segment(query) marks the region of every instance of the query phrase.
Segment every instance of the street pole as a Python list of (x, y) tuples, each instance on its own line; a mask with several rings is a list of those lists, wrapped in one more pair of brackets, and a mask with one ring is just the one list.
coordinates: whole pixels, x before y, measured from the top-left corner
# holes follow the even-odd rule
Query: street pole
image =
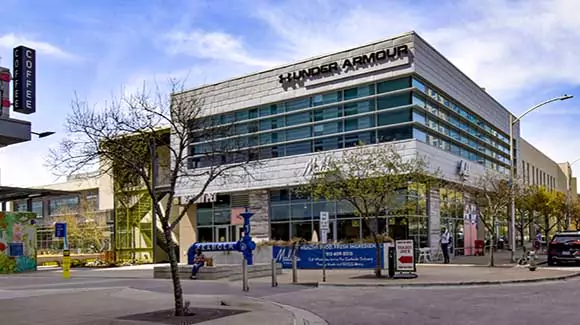
[(526, 111), (518, 117), (514, 119), (511, 113), (509, 115), (509, 129), (510, 137), (509, 141), (510, 155), (510, 207), (509, 211), (510, 215), (510, 230), (511, 234), (510, 239), (510, 249), (511, 261), (515, 263), (515, 247), (516, 243), (515, 236), (515, 194), (513, 190), (514, 188), (515, 177), (514, 152), (514, 147), (513, 142), (514, 138), (513, 129), (514, 125), (522, 119), (526, 115), (540, 107), (555, 101), (561, 101), (573, 98), (573, 95), (565, 95), (547, 100), (536, 105), (532, 107)]
[(514, 123), (513, 116), (510, 112), (509, 123), (509, 142), (510, 164), (510, 213), (510, 226), (509, 230), (510, 244), (510, 260), (515, 261), (516, 238), (515, 237), (515, 200), (514, 185), (515, 177), (514, 154), (514, 147), (513, 143), (514, 139), (513, 132)]

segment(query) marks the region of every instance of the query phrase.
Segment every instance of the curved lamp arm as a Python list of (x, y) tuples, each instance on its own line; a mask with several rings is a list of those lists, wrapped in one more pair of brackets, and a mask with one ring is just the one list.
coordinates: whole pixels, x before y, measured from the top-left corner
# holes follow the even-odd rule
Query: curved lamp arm
[(529, 113), (535, 110), (540, 107), (552, 102), (560, 100), (565, 100), (573, 98), (573, 96), (571, 95), (564, 95), (562, 96), (547, 100), (532, 107), (526, 111), (518, 117), (513, 120), (512, 121), (512, 126)]

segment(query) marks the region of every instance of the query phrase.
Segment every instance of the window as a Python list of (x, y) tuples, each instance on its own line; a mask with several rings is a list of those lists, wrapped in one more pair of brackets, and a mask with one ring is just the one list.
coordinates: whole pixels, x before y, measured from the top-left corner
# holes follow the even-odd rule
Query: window
[(340, 132), (342, 132), (342, 122), (329, 122), (331, 123), (319, 124), (314, 126), (313, 129), (314, 136), (328, 135)]
[(87, 211), (97, 211), (99, 208), (99, 195), (98, 190), (94, 190), (85, 193), (85, 197), (86, 207)]
[(365, 85), (367, 86), (362, 86), (355, 88), (348, 89), (344, 90), (344, 100), (348, 100), (367, 96), (374, 95), (374, 85)]
[(378, 142), (387, 142), (399, 140), (410, 139), (412, 136), (412, 128), (409, 126), (404, 126), (400, 127), (387, 128), (378, 130)]
[(270, 133), (262, 134), (260, 136), (260, 145), (267, 144), (281, 142), (285, 141), (285, 133), (283, 132), (274, 132)]
[(341, 100), (341, 92), (332, 92), (326, 94), (314, 95), (312, 100), (313, 102), (313, 106), (317, 106), (337, 102)]
[(426, 86), (420, 81), (414, 78), (412, 78), (412, 87), (414, 87), (418, 89), (423, 92), (426, 92)]
[(367, 112), (374, 111), (375, 105), (375, 104), (374, 100), (370, 100), (368, 101), (364, 101), (347, 104), (344, 105), (344, 116), (347, 116), (354, 115)]
[(304, 141), (302, 142), (292, 143), (286, 145), (286, 155), (288, 156), (304, 154), (312, 152), (311, 151), (311, 141)]
[(423, 131), (417, 128), (413, 128), (413, 137), (418, 140), (423, 142), (427, 142), (427, 134)]
[(343, 148), (343, 145), (342, 136), (337, 136), (339, 137), (331, 137), (320, 139), (318, 139), (314, 140), (314, 152), (326, 151), (331, 150), (339, 149)]
[(387, 96), (381, 97), (377, 99), (377, 110), (381, 110), (395, 107), (407, 105), (411, 104), (411, 97), (410, 93), (405, 93), (407, 94), (400, 94), (392, 96)]
[(282, 204), (280, 205), (276, 204), (272, 204), (271, 208), (270, 217), (272, 221), (289, 221), (290, 219), (290, 212), (289, 205), (287, 204)]
[(240, 121), (247, 120), (249, 116), (248, 111), (246, 110), (241, 110), (243, 111), (239, 111), (235, 112), (235, 119), (236, 121)]
[(260, 148), (259, 151), (258, 156), (259, 154), (259, 159), (267, 159), (280, 157), (284, 156), (283, 146), (270, 146), (272, 147), (268, 147)]
[(426, 108), (427, 106), (425, 100), (422, 96), (414, 94), (413, 93), (412, 102), (413, 104), (422, 108)]
[(413, 121), (419, 122), (420, 123), (424, 125), (426, 124), (426, 122), (425, 115), (422, 113), (417, 111), (413, 111)]
[(272, 223), (271, 226), (271, 233), (270, 238), (273, 240), (290, 240), (290, 230), (289, 223)]
[(385, 81), (377, 84), (377, 93), (383, 93), (398, 90), (407, 88), (411, 86), (410, 77)]
[(362, 132), (353, 134), (345, 135), (345, 140), (344, 147), (348, 148), (349, 147), (353, 147), (358, 145), (367, 144), (371, 144), (376, 143), (376, 139), (375, 132), (373, 131), (370, 131), (366, 132)]
[(368, 128), (376, 126), (375, 125), (375, 119), (374, 115), (370, 115), (372, 116), (366, 116), (358, 118), (349, 119), (345, 120), (345, 132), (359, 130)]
[(67, 197), (51, 199), (49, 206), (50, 212), (49, 210), (50, 215), (56, 215), (60, 214), (71, 213), (71, 212), (75, 213), (79, 212), (80, 201), (78, 196), (73, 196), (71, 197)]
[(311, 137), (311, 127), (299, 127), (301, 128), (296, 128), (288, 130), (286, 130), (286, 141), (290, 141), (295, 140), (309, 138)]
[(277, 104), (272, 104), (260, 108), (259, 113), (259, 114), (261, 117), (283, 113), (283, 107)]
[(391, 111), (382, 112), (378, 114), (378, 125), (380, 126), (384, 125), (388, 125), (407, 122), (411, 121), (411, 109), (406, 108), (406, 109), (395, 110)]
[(309, 112), (304, 112), (302, 113), (294, 114), (286, 116), (286, 126), (291, 126), (303, 124), (312, 122), (311, 121), (311, 113)]
[(309, 98), (305, 98), (289, 101), (285, 103), (285, 111), (288, 112), (296, 110), (304, 109), (310, 107), (310, 98), (308, 97)]
[(314, 112), (314, 121), (320, 121), (328, 119), (336, 118), (341, 117), (341, 110), (339, 110), (339, 107), (330, 107), (328, 108), (316, 110)]

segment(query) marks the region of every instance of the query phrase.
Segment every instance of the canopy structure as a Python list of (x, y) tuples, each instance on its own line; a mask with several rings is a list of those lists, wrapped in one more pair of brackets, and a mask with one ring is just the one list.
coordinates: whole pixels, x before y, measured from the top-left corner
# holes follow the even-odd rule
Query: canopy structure
[(70, 191), (54, 190), (50, 189), (38, 188), (24, 188), (20, 187), (0, 186), (0, 201), (2, 204), (2, 210), (5, 210), (5, 204), (6, 202), (36, 198), (50, 196), (77, 195), (80, 193)]

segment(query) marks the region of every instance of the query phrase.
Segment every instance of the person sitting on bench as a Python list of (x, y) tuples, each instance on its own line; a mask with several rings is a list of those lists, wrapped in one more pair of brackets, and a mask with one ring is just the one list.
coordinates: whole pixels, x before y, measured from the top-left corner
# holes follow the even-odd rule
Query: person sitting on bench
[(203, 267), (205, 263), (205, 257), (202, 252), (200, 248), (197, 248), (196, 253), (196, 255), (193, 262), (191, 279), (196, 279), (197, 277), (196, 276), (201, 267)]

